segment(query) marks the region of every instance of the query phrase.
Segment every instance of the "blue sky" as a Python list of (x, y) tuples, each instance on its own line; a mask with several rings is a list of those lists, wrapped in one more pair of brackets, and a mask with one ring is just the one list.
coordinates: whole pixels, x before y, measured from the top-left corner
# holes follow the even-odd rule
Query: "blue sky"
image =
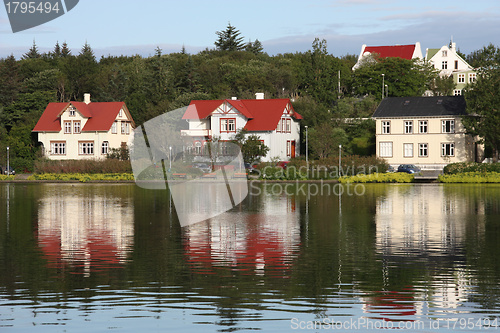
[(389, 0), (251, 0), (185, 0), (179, 1), (161, 0), (80, 0), (76, 7), (61, 17), (37, 27), (12, 34), (5, 7), (0, 8), (0, 58), (13, 54), (18, 58), (29, 49), (35, 40), (40, 51), (44, 52), (52, 50), (57, 41), (66, 42), (75, 55), (87, 41), (98, 57), (102, 55), (152, 55), (158, 45), (165, 53), (180, 51), (183, 44), (189, 53), (195, 53), (206, 48), (213, 48), (217, 30), (224, 30), (229, 22), (239, 30), (246, 41), (258, 39), (263, 43), (264, 51), (274, 54), (309, 50), (315, 37), (327, 40), (329, 52), (334, 55), (359, 54), (362, 44), (377, 45), (413, 44), (420, 41), (424, 56), (426, 48), (436, 48), (449, 43), (451, 35), (461, 51), (467, 54), (490, 43), (500, 47), (500, 0), (421, 0), (417, 1)]

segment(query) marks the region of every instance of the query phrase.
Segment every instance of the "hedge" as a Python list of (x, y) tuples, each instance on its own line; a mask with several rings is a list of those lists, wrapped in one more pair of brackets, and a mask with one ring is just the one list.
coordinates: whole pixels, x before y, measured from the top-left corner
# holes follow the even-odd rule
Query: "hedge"
[(412, 174), (398, 172), (396, 173), (382, 173), (362, 174), (351, 176), (343, 176), (338, 179), (342, 183), (411, 183), (414, 179), (414, 175)]

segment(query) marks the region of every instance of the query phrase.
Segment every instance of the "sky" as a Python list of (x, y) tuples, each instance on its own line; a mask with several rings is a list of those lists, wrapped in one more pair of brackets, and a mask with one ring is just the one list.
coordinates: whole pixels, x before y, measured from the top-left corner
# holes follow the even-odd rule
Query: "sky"
[(66, 14), (44, 24), (21, 32), (13, 33), (7, 15), (6, 6), (0, 7), (0, 59), (12, 55), (19, 59), (35, 42), (40, 52), (50, 52), (56, 43), (66, 42), (74, 55), (78, 54), (85, 43), (89, 44), (98, 58), (102, 56), (139, 55), (147, 57), (154, 54), (157, 47), (161, 48), (163, 54), (180, 51), (183, 45), (188, 53), (194, 54), (207, 48), (214, 48), (217, 32), (225, 29), (229, 23), (238, 29), (246, 42), (258, 39), (268, 54), (304, 52), (312, 48), (312, 43), (316, 37), (327, 41), (328, 52), (338, 57), (348, 54), (359, 55), (363, 43), (371, 46), (421, 43), (423, 56), (426, 48), (438, 48), (449, 44), (451, 37), (462, 53), (468, 54), (491, 43), (500, 47), (500, 0), (422, 0), (416, 1), (394, 0), (216, 0), (80, 0), (76, 6)]

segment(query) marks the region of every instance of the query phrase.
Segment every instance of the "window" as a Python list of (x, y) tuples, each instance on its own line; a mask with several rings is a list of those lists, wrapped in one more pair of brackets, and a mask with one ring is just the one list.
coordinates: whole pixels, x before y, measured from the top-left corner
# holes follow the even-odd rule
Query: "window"
[(286, 119), (286, 133), (291, 133), (291, 119)]
[(81, 122), (79, 121), (74, 121), (73, 125), (74, 127), (74, 133), (81, 133)]
[(458, 74), (458, 83), (465, 83), (465, 74)]
[(390, 121), (382, 121), (382, 134), (390, 134)]
[(222, 118), (224, 119), (220, 119), (220, 132), (236, 132), (235, 127), (235, 119), (233, 118)]
[(442, 69), (447, 69), (447, 61), (442, 61)]
[(458, 60), (455, 60), (455, 67), (454, 65), (455, 70), (458, 70)]
[(93, 155), (94, 153), (94, 142), (79, 142), (79, 154), (82, 155)]
[(413, 121), (405, 121), (404, 124), (404, 132), (405, 134), (409, 134), (413, 133)]
[(117, 121), (113, 122), (111, 129), (112, 134), (116, 134), (117, 132), (117, 122), (115, 122)]
[(69, 110), (69, 115), (73, 117), (74, 116), (76, 115), (76, 109), (73, 107), (71, 107), (67, 110)]
[(109, 150), (109, 142), (107, 141), (103, 141), (102, 144), (101, 150), (101, 154), (108, 154)]
[(443, 50), (442, 53), (442, 57), (447, 57), (447, 50)]
[(382, 157), (392, 157), (393, 153), (392, 154), (393, 143), (391, 142), (380, 142), (379, 156)]
[(442, 120), (442, 133), (454, 133), (454, 120)]
[(51, 152), (50, 150), (51, 155), (65, 155), (66, 153), (65, 147), (66, 143), (64, 142), (52, 142), (50, 143), (51, 147)]
[(462, 90), (458, 89), (455, 89), (454, 92), (454, 96), (461, 96), (462, 94)]
[(289, 140), (287, 140), (286, 145), (286, 154), (287, 156), (291, 156), (291, 141)]
[(120, 109), (118, 116), (118, 117), (122, 117), (123, 115), (123, 109)]
[(428, 121), (426, 120), (423, 120), (419, 121), (419, 133), (428, 133)]
[(64, 121), (64, 133), (67, 134), (71, 134), (71, 121)]
[(446, 156), (454, 156), (454, 143), (442, 143), (441, 146), (441, 156), (445, 157)]
[(419, 157), (428, 157), (428, 144), (426, 143), (420, 143), (419, 146)]
[(476, 78), (476, 73), (469, 73), (469, 83), (471, 83), (475, 82)]
[(404, 143), (403, 146), (404, 153), (404, 157), (413, 157), (413, 144), (411, 143)]
[(129, 129), (129, 123), (127, 122), (122, 121), (121, 124), (121, 134), (129, 134), (130, 130)]

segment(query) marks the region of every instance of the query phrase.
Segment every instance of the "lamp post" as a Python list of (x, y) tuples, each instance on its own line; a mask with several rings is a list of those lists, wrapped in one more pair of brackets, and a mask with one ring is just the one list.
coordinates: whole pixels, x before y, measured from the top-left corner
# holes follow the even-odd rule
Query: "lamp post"
[(306, 150), (305, 154), (307, 167), (308, 167), (308, 126), (305, 126), (306, 134)]
[(343, 145), (339, 144), (339, 171), (338, 173), (340, 178), (341, 174), (341, 152), (342, 146)]
[(169, 173), (171, 170), (171, 162), (172, 148), (173, 147), (169, 146)]
[(385, 74), (381, 74), (383, 80), (382, 83), (382, 99), (384, 99), (384, 95), (385, 79)]
[(9, 148), (7, 145), (7, 175), (10, 175), (10, 167), (9, 152)]
[(388, 85), (385, 85), (385, 96), (388, 97)]

